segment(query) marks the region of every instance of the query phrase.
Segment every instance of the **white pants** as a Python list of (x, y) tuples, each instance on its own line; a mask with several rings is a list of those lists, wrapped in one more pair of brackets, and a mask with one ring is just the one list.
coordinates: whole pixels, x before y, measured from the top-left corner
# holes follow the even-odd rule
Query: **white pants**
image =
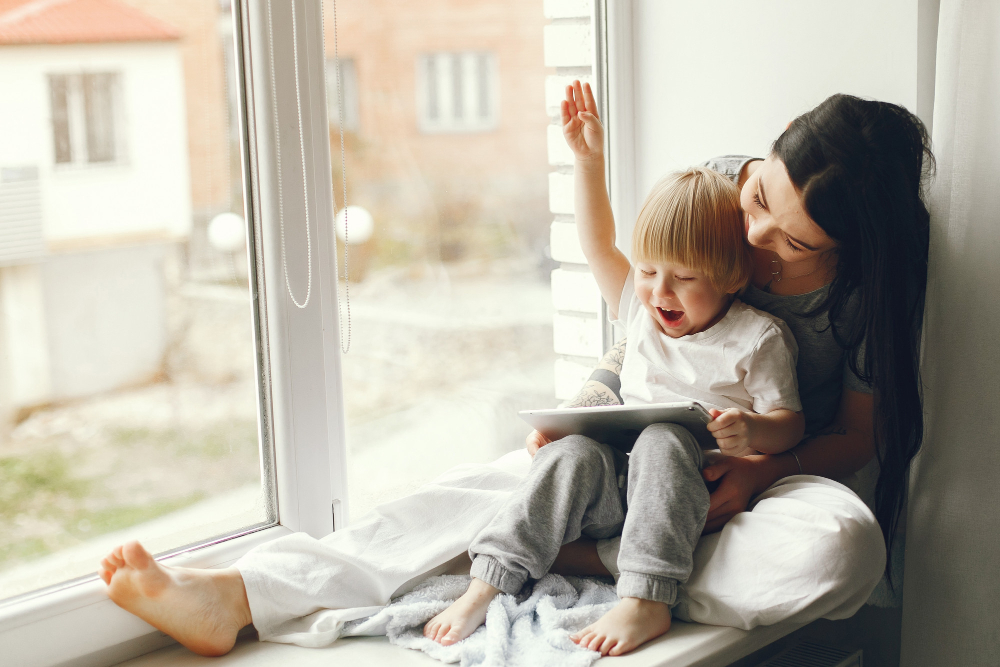
[[(369, 616), (429, 575), (469, 571), (467, 551), (474, 537), (489, 523), (531, 465), (528, 452), (519, 449), (488, 465), (467, 465), (454, 468), (410, 496), (381, 505), (359, 521), (318, 541), (304, 534), (291, 535), (255, 548), (236, 563), (245, 583), (253, 621), (261, 640), (315, 647), (328, 645), (337, 639), (345, 622)], [(803, 624), (819, 618), (837, 619), (851, 616), (866, 600), (881, 577), (886, 560), (881, 531), (869, 508), (848, 487), (824, 478), (802, 475), (783, 479), (756, 498), (749, 511), (737, 515), (721, 532), (702, 537), (695, 552), (694, 572), (680, 594), (675, 614), (679, 619), (746, 629), (788, 620)], [(600, 548), (606, 564), (614, 542)]]

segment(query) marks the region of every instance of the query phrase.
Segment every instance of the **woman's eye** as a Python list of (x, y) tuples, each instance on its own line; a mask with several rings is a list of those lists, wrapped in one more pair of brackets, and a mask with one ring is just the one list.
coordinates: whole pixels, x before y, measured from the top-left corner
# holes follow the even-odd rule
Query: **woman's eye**
[(792, 251), (797, 252), (801, 252), (804, 250), (800, 248), (791, 243), (788, 239), (784, 239), (786, 244)]
[(758, 193), (755, 192), (752, 196), (752, 199), (757, 206), (762, 209), (764, 209), (764, 207), (760, 200)]

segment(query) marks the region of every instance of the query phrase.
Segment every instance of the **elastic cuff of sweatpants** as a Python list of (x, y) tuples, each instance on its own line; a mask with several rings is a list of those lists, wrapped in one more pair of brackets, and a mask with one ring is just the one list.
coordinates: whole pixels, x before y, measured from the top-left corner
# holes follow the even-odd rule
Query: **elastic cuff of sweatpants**
[(619, 598), (630, 597), (637, 598), (665, 603), (669, 606), (673, 606), (677, 602), (678, 588), (678, 583), (676, 579), (632, 572), (622, 572), (618, 578), (617, 591)]
[(514, 595), (518, 594), (526, 581), (526, 577), (511, 571), (501, 564), (498, 560), (491, 556), (479, 554), (474, 558), (470, 571), (470, 575), (494, 587), (507, 594)]

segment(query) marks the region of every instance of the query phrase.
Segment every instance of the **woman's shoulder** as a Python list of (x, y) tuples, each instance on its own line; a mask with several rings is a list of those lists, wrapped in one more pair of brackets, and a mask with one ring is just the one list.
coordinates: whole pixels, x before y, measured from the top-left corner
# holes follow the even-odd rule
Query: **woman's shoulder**
[(724, 175), (734, 182), (738, 184), (739, 178), (742, 171), (747, 162), (761, 159), (757, 157), (742, 155), (725, 155), (713, 157), (700, 165)]

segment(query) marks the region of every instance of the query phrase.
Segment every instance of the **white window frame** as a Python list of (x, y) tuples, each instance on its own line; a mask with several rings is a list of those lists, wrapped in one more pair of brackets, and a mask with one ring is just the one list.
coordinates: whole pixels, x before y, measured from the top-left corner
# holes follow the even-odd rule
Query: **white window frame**
[[(242, 0), (233, 3), (234, 45), (239, 86), (238, 94), (246, 215), (250, 228), (248, 252), (257, 277), (251, 283), (257, 375), (260, 381), (258, 418), (262, 457), (274, 476), (263, 481), (275, 498), (277, 523), (225, 536), (158, 558), (168, 564), (205, 568), (228, 566), (256, 545), (300, 530), (318, 538), (347, 523), (346, 455), (333, 227), (333, 203), (325, 88), (325, 62), (322, 0)], [(0, 652), (4, 663), (26, 667), (45, 667), (71, 662), (76, 665), (112, 664), (169, 644), (174, 641), (112, 603), (96, 574), (0, 603)], [(311, 265), (311, 294), (304, 308), (296, 307), (286, 288), (285, 265), (294, 296), (302, 304)], [(279, 198), (277, 164), (280, 150), (282, 192)], [(284, 220), (285, 266), (282, 261), (282, 231), (278, 220)], [(293, 49), (297, 49), (297, 80), (294, 74)], [(275, 126), (283, 128), (278, 146)], [(308, 200), (303, 193), (303, 178), (308, 186)]]

